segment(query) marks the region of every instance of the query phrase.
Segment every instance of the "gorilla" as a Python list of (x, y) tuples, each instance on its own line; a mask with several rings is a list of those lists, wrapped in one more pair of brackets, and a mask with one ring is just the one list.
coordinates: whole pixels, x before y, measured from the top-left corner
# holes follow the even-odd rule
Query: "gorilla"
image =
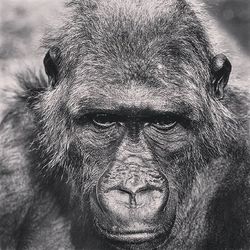
[(238, 88), (226, 87), (231, 70), (231, 63), (225, 55), (214, 53), (202, 24), (194, 11), (185, 0), (71, 0), (68, 4), (69, 16), (60, 28), (46, 36), (43, 45), (48, 51), (44, 58), (46, 76), (29, 71), (17, 78), (21, 88), (10, 101), (0, 126), (0, 249), (65, 249), (104, 250), (127, 249), (133, 250), (168, 249), (250, 249), (250, 189), (249, 124), (248, 111), (249, 97)]

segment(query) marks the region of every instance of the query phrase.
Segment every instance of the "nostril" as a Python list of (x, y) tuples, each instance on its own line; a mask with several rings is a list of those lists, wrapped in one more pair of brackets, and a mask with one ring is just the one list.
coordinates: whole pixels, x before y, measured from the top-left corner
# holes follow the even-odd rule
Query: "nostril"
[(162, 192), (162, 189), (156, 187), (148, 184), (144, 186), (138, 188), (138, 190), (136, 190), (136, 193), (143, 193), (141, 194), (146, 193), (157, 190), (158, 191)]
[(113, 187), (112, 188), (108, 190), (108, 192), (112, 192), (114, 195), (116, 200), (126, 200), (128, 203), (136, 205), (137, 204), (145, 203), (145, 201), (153, 197), (158, 198), (161, 196), (162, 196), (163, 190), (154, 186), (148, 184), (146, 185), (131, 189), (126, 187), (126, 186), (121, 185)]
[(121, 186), (117, 187), (117, 189), (121, 194), (125, 194), (123, 193), (130, 195), (134, 195), (134, 192), (131, 190), (125, 187)]
[(109, 193), (110, 191), (114, 191), (118, 192), (123, 195), (123, 194), (134, 195), (140, 193), (145, 193), (153, 191), (163, 192), (165, 191), (161, 188), (159, 188), (148, 184), (146, 185), (132, 188), (128, 188), (125, 186), (124, 185), (114, 186), (104, 191), (105, 193)]
[[(155, 187), (149, 185), (145, 185), (145, 186), (136, 187), (132, 188), (128, 188), (125, 186), (118, 186), (114, 188), (111, 189), (116, 190), (122, 195), (127, 194), (134, 197), (136, 195), (140, 193), (142, 196), (145, 192), (146, 193), (156, 190), (157, 189)], [(163, 190), (158, 190), (157, 188), (158, 191), (162, 191)]]

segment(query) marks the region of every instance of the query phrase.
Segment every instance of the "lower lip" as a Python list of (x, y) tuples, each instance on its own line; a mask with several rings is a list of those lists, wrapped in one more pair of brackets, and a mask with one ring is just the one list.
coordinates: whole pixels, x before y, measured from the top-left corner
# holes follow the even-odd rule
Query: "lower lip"
[(107, 237), (112, 240), (117, 241), (123, 242), (138, 243), (145, 242), (154, 239), (158, 236), (158, 232), (157, 234), (155, 233), (142, 232), (138, 233), (122, 233), (118, 234), (106, 233), (106, 237)]

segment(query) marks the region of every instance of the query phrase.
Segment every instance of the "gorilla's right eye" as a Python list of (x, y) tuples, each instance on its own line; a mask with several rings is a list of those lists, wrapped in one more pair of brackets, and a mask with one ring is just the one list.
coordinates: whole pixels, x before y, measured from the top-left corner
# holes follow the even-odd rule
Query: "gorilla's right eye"
[(116, 116), (111, 114), (108, 114), (103, 113), (99, 114), (96, 114), (92, 115), (91, 119), (94, 124), (100, 127), (104, 128), (108, 128), (115, 125), (116, 123), (117, 125), (117, 120), (118, 120)]

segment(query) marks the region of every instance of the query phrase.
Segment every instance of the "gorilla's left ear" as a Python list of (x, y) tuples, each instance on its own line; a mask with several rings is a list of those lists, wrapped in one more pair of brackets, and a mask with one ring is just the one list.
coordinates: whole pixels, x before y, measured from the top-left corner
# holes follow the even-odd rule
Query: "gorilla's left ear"
[(232, 67), (230, 62), (227, 57), (223, 54), (219, 54), (214, 57), (212, 63), (212, 92), (215, 98), (220, 99), (218, 100), (223, 99), (224, 95), (224, 90), (228, 82)]
[(43, 61), (45, 69), (45, 71), (48, 77), (49, 83), (53, 88), (56, 84), (58, 79), (58, 69), (60, 57), (61, 53), (59, 48), (54, 46), (53, 48), (52, 46), (46, 54)]

